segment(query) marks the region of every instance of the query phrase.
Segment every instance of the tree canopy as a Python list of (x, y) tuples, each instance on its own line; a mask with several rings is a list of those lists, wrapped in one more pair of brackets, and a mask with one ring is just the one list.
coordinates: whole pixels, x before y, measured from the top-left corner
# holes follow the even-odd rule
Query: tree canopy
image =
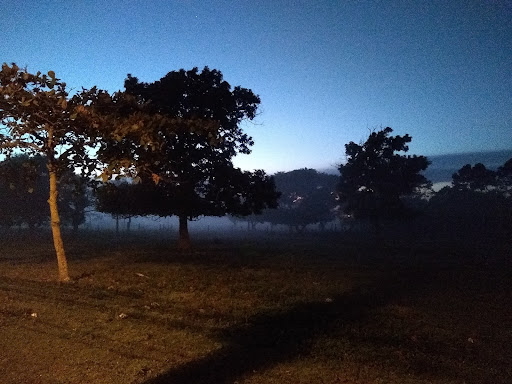
[(484, 164), (478, 163), (474, 165), (467, 164), (452, 175), (452, 186), (445, 187), (436, 193), (430, 200), (426, 208), (427, 218), (431, 222), (432, 230), (441, 235), (473, 240), (478, 239), (483, 239), (487, 242), (494, 241), (501, 241), (510, 237), (510, 232), (512, 228), (512, 180), (510, 171), (512, 163), (512, 158), (496, 171), (486, 168)]
[(418, 188), (429, 185), (428, 180), (420, 173), (428, 167), (429, 162), (425, 156), (403, 155), (398, 152), (408, 152), (408, 144), (412, 139), (410, 135), (398, 136), (389, 136), (394, 131), (388, 127), (380, 131), (372, 132), (364, 143), (358, 144), (351, 142), (345, 145), (347, 159), (346, 163), (339, 166), (341, 177), (338, 189), (340, 201), (346, 214), (361, 218), (371, 218), (377, 225), (380, 219), (398, 217), (405, 212), (402, 196), (411, 194)]
[[(46, 166), (46, 159), (39, 155), (29, 157), (26, 153), (5, 158), (0, 164), (0, 192), (2, 204), (0, 208), (0, 225), (8, 227), (16, 225), (27, 225), (30, 229), (47, 224), (50, 218), (50, 210), (48, 204), (49, 189), (48, 176), (48, 170)], [(85, 182), (82, 178), (71, 171), (67, 171), (60, 174), (58, 186), (59, 193), (58, 198), (58, 205), (64, 223), (72, 225), (75, 230), (85, 221), (86, 208), (90, 205)]]
[(276, 186), (281, 195), (278, 202), (278, 209), (274, 211), (267, 211), (261, 216), (260, 221), (267, 221), (273, 224), (280, 224), (287, 225), (300, 231), (304, 230), (307, 225), (319, 223), (321, 227), (334, 218), (334, 209), (337, 203), (334, 195), (336, 191), (337, 177), (311, 169), (304, 168), (287, 172), (279, 172), (274, 175)]
[(452, 176), (454, 188), (462, 190), (484, 191), (491, 186), (496, 185), (496, 172), (488, 169), (482, 163), (478, 163), (473, 166), (467, 164), (455, 173)]
[[(233, 88), (224, 80), (221, 72), (205, 67), (201, 72), (196, 68), (170, 72), (161, 79), (152, 83), (144, 83), (129, 74), (125, 82), (124, 100), (135, 100), (142, 115), (160, 119), (158, 124), (146, 124), (140, 129), (122, 137), (110, 137), (103, 141), (99, 154), (100, 160), (109, 165), (112, 173), (112, 163), (121, 165), (125, 162), (137, 169), (135, 181), (153, 185), (154, 204), (146, 209), (146, 214), (165, 216), (176, 215), (180, 220), (180, 243), (184, 248), (189, 246), (187, 220), (203, 215), (246, 215), (258, 212), (267, 207), (275, 206), (277, 197), (272, 180), (263, 171), (245, 172), (233, 166), (232, 159), (236, 154), (249, 154), (254, 141), (241, 129), (241, 122), (255, 118), (260, 99), (250, 90), (238, 86)], [(117, 103), (121, 107), (127, 103)], [(140, 134), (146, 138), (141, 141)]]
[(48, 222), (50, 213), (47, 202), (49, 193), (48, 182), (48, 173), (45, 164), (44, 158), (40, 156), (30, 157), (26, 155), (11, 156), (0, 163), (0, 193), (1, 197), (0, 220), (0, 224), (6, 227), (25, 224), (30, 228), (38, 227)]

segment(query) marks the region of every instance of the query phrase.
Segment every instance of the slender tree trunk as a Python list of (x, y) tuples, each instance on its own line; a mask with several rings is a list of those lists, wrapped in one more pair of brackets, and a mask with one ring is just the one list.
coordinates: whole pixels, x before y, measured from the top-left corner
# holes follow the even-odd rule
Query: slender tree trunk
[(126, 228), (126, 229), (129, 234), (131, 227), (131, 222), (132, 218), (133, 217), (129, 216), (127, 221)]
[(67, 263), (60, 227), (60, 221), (57, 203), (58, 198), (57, 179), (56, 171), (52, 165), (48, 166), (49, 173), (50, 189), (50, 193), (48, 202), (50, 207), (51, 221), (51, 226), (54, 244), (56, 252), (58, 264), (59, 278), (60, 282), (66, 282), (70, 281)]
[(185, 250), (190, 249), (191, 245), (190, 240), (188, 229), (188, 217), (185, 215), (180, 215), (179, 218), (179, 234), (178, 247)]
[(116, 222), (116, 235), (119, 235), (119, 215), (116, 214), (115, 216)]

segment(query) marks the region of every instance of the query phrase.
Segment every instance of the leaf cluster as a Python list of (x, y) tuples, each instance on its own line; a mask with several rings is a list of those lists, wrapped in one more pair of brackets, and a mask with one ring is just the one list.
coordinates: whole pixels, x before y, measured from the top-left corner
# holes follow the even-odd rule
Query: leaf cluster
[(277, 209), (273, 210), (267, 210), (261, 215), (252, 219), (261, 222), (268, 222), (274, 225), (286, 225), (302, 229), (311, 224), (328, 222), (334, 218), (334, 211), (337, 204), (335, 196), (336, 186), (338, 179), (335, 175), (330, 175), (311, 169), (304, 168), (287, 172), (278, 172), (274, 177), (277, 189), (281, 195), (278, 201)]
[(87, 122), (77, 118), (86, 110), (79, 95), (70, 98), (65, 83), (56, 78), (53, 70), (44, 75), (39, 72), (32, 74), (14, 64), (10, 65), (4, 63), (0, 72), (0, 152), (9, 155), (16, 150), (20, 150), (28, 154), (45, 156), (49, 166), (59, 171), (75, 166), (82, 166), (87, 164), (89, 160), (87, 149), (90, 144)]

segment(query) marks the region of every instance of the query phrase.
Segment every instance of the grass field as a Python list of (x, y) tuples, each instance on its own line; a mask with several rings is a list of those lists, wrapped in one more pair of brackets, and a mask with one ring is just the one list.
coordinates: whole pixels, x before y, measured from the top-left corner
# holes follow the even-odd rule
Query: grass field
[(49, 235), (31, 236), (21, 233), (16, 235), (3, 235), (0, 253), (0, 383), (146, 383), (473, 383), (512, 383), (512, 272), (508, 247), (504, 244), (494, 248), (422, 244), (374, 247), (331, 236), (309, 234), (301, 237), (265, 237), (198, 242), (192, 252), (182, 253), (176, 249), (173, 242), (148, 235), (114, 240), (107, 234), (88, 234), (66, 239), (72, 283), (56, 284), (56, 262)]

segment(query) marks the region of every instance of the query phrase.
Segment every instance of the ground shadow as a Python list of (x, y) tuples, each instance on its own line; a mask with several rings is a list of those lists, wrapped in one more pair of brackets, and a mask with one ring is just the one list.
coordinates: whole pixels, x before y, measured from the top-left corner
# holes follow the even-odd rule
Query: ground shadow
[(420, 289), (426, 280), (427, 269), (413, 271), (387, 272), (384, 278), (371, 286), (361, 287), (356, 290), (338, 296), (324, 302), (302, 303), (285, 312), (261, 314), (250, 319), (247, 325), (226, 330), (223, 335), (225, 342), (223, 348), (200, 359), (171, 370), (155, 378), (148, 380), (144, 384), (189, 383), (232, 383), (246, 374), (267, 369), (281, 362), (287, 361), (308, 353), (311, 345), (317, 337), (328, 333), (338, 325), (363, 321), (372, 310), (398, 299), (407, 288), (407, 294), (411, 295), (411, 289)]

